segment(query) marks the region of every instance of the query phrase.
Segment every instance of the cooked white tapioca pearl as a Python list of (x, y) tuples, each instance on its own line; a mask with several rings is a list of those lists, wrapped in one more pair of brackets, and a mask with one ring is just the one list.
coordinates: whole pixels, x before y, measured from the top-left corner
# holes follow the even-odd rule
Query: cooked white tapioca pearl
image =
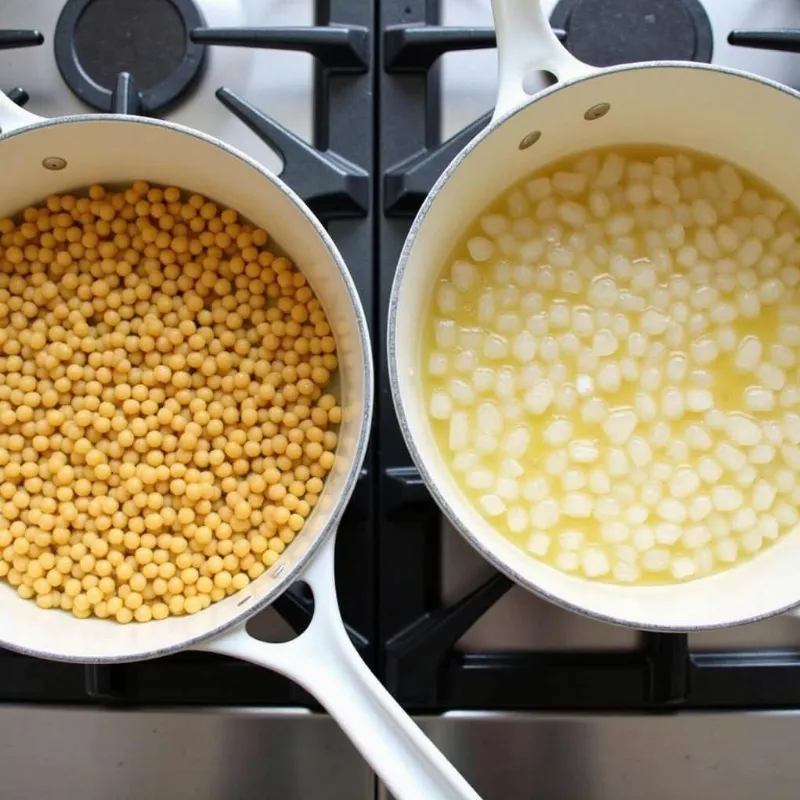
[(486, 515), (490, 517), (500, 516), (502, 514), (506, 512), (506, 506), (503, 500), (495, 494), (487, 494), (480, 497), (479, 502), (481, 508)]
[(743, 488), (748, 488), (753, 484), (758, 476), (757, 470), (751, 465), (748, 465), (735, 476), (737, 485)]
[(592, 578), (599, 577), (608, 573), (611, 569), (611, 565), (607, 555), (604, 550), (596, 546), (590, 546), (585, 549), (582, 555), (581, 562), (581, 569), (586, 576)]
[(631, 460), (637, 467), (646, 467), (652, 460), (653, 455), (651, 446), (643, 436), (634, 436), (627, 442), (627, 450)]
[(439, 376), (446, 375), (449, 368), (447, 355), (443, 353), (434, 351), (435, 352), (430, 353), (428, 360), (428, 372), (430, 375)]
[(543, 477), (538, 477), (527, 481), (523, 481), (522, 486), (522, 494), (525, 499), (532, 503), (536, 503), (548, 497), (550, 493), (550, 487), (547, 479)]
[(756, 511), (751, 508), (743, 507), (736, 511), (731, 518), (731, 528), (734, 532), (741, 533), (750, 530), (756, 526), (757, 522), (757, 516)]
[(775, 396), (772, 390), (757, 386), (751, 386), (746, 389), (744, 394), (745, 405), (749, 411), (758, 412), (763, 412), (772, 411), (775, 407)]
[(697, 565), (693, 559), (687, 556), (679, 556), (674, 559), (670, 566), (670, 570), (673, 577), (678, 580), (684, 580), (695, 575), (698, 570)]
[(556, 555), (555, 560), (556, 566), (563, 571), (568, 572), (573, 572), (579, 569), (581, 556), (577, 551), (561, 551)]
[(563, 419), (557, 419), (551, 423), (544, 429), (543, 436), (545, 443), (551, 446), (556, 446), (564, 444), (569, 441), (573, 431), (573, 425), (569, 420)]
[(597, 385), (600, 390), (607, 393), (615, 393), (620, 389), (622, 382), (622, 375), (619, 366), (615, 363), (606, 363), (600, 369), (597, 375)]
[(769, 358), (775, 366), (783, 370), (788, 370), (796, 365), (796, 357), (793, 351), (789, 348), (780, 344), (771, 344), (769, 348)]
[(615, 187), (619, 184), (623, 177), (625, 169), (625, 159), (620, 155), (616, 153), (609, 153), (603, 160), (600, 170), (595, 177), (593, 183), (593, 187), (601, 189), (611, 189)]
[(473, 351), (469, 350), (458, 352), (453, 360), (454, 369), (459, 372), (472, 374), (477, 366), (478, 360), (477, 354)]
[(610, 330), (602, 329), (595, 333), (592, 345), (594, 354), (599, 357), (606, 357), (611, 355), (617, 351), (619, 343), (615, 335)]
[(783, 503), (775, 507), (773, 511), (775, 517), (779, 524), (786, 527), (795, 525), (798, 520), (798, 512), (793, 506)]
[(491, 258), (495, 251), (495, 245), (490, 239), (483, 237), (476, 236), (471, 238), (467, 242), (467, 249), (472, 259), (479, 262), (486, 261)]
[(591, 516), (594, 503), (592, 496), (586, 493), (578, 492), (570, 492), (564, 495), (561, 505), (561, 510), (564, 515), (573, 518), (587, 518)]
[(501, 214), (490, 214), (482, 217), (479, 224), (483, 231), (490, 237), (497, 237), (506, 232), (509, 227), (509, 221), (507, 217)]
[(728, 416), (726, 428), (726, 433), (730, 440), (739, 445), (745, 447), (749, 447), (754, 446), (760, 443), (763, 437), (763, 432), (760, 425), (745, 415), (737, 413), (733, 413)]
[(474, 390), (470, 384), (463, 380), (459, 379), (451, 379), (448, 385), (450, 395), (455, 403), (466, 406), (470, 406), (474, 404), (476, 398)]
[(767, 514), (763, 514), (759, 516), (757, 527), (758, 532), (766, 539), (774, 540), (779, 534), (780, 530), (778, 522), (774, 516)]
[(714, 553), (719, 560), (725, 563), (733, 563), (737, 560), (739, 547), (738, 544), (732, 537), (715, 542), (713, 546)]
[(561, 510), (558, 501), (553, 498), (545, 498), (536, 503), (531, 509), (531, 521), (534, 527), (544, 529), (549, 529), (555, 526), (559, 521), (561, 514)]
[(700, 485), (700, 478), (696, 471), (688, 467), (680, 467), (673, 475), (670, 481), (670, 492), (674, 498), (682, 499), (691, 496), (696, 492)]
[(457, 330), (456, 323), (452, 320), (441, 319), (436, 321), (434, 330), (435, 340), (437, 347), (443, 350), (449, 350), (456, 346), (457, 338)]
[(527, 411), (533, 414), (539, 415), (544, 413), (552, 402), (555, 396), (555, 388), (550, 380), (546, 379), (536, 382), (524, 395), (523, 403)]
[(603, 424), (603, 430), (610, 442), (617, 445), (621, 445), (628, 441), (639, 423), (639, 419), (634, 411), (630, 409), (621, 408), (614, 410), (608, 415)]
[(741, 470), (747, 465), (747, 457), (742, 451), (728, 442), (724, 441), (719, 443), (715, 451), (716, 458), (723, 469), (732, 472), (736, 472)]
[(786, 413), (783, 418), (780, 428), (781, 432), (781, 436), (786, 438), (786, 440), (793, 444), (800, 444), (800, 415), (793, 413)]
[(495, 328), (497, 332), (505, 336), (512, 336), (519, 332), (522, 328), (523, 323), (522, 319), (519, 315), (512, 313), (503, 313), (498, 315), (495, 321)]
[(495, 403), (487, 401), (480, 404), (477, 410), (477, 424), (480, 431), (496, 436), (500, 434), (504, 427), (504, 419), (499, 409)]
[(553, 190), (551, 178), (546, 176), (533, 179), (529, 181), (525, 184), (525, 193), (530, 201), (536, 203), (551, 195)]
[(529, 525), (529, 516), (527, 512), (523, 507), (515, 506), (508, 510), (507, 517), (507, 523), (510, 531), (515, 534), (519, 534), (525, 531)]
[(544, 460), (544, 471), (548, 474), (555, 477), (561, 477), (568, 467), (568, 458), (565, 451), (560, 450), (549, 453)]
[(507, 401), (512, 400), (515, 395), (516, 380), (515, 371), (509, 368), (504, 368), (499, 371), (496, 378), (495, 393), (498, 398), (502, 401)]
[(586, 476), (581, 470), (572, 468), (567, 470), (563, 475), (561, 480), (563, 489), (568, 492), (577, 491), (581, 490), (586, 486), (587, 480)]
[(643, 569), (648, 572), (662, 572), (668, 569), (670, 564), (670, 554), (668, 550), (663, 548), (653, 548), (643, 554), (641, 561)]
[(476, 268), (472, 263), (462, 260), (458, 260), (451, 266), (451, 279), (452, 283), (460, 292), (465, 293), (474, 287), (478, 280), (478, 272)]
[(495, 485), (495, 492), (501, 499), (509, 501), (517, 500), (520, 494), (520, 485), (518, 480), (511, 478), (501, 476), (497, 478)]
[(739, 369), (747, 371), (755, 371), (761, 359), (763, 348), (760, 340), (754, 336), (746, 336), (742, 342), (736, 354), (734, 362), (735, 366)]
[(713, 505), (711, 499), (705, 495), (700, 495), (694, 497), (690, 502), (687, 510), (688, 516), (691, 521), (696, 523), (706, 519), (713, 509)]
[(748, 459), (751, 464), (760, 465), (769, 464), (773, 462), (776, 456), (776, 450), (773, 445), (764, 443), (751, 448), (748, 454)]
[(477, 490), (488, 490), (495, 484), (495, 475), (491, 470), (485, 469), (472, 469), (466, 473), (465, 482), (468, 487)]
[(656, 508), (657, 514), (663, 519), (669, 522), (680, 523), (686, 519), (686, 510), (685, 505), (678, 500), (673, 498), (663, 498), (658, 504)]
[(692, 343), (690, 349), (693, 360), (697, 363), (703, 365), (713, 363), (719, 354), (719, 350), (714, 339), (709, 337), (704, 337)]
[(797, 471), (800, 470), (800, 446), (789, 444), (784, 444), (781, 448), (781, 452), (786, 463), (790, 468)]
[(445, 420), (449, 418), (453, 410), (453, 403), (451, 397), (445, 392), (441, 390), (435, 390), (431, 396), (429, 407), (429, 412), (434, 419), (441, 420)]
[(436, 303), (439, 310), (445, 314), (452, 314), (457, 311), (459, 302), (457, 291), (453, 284), (444, 281), (439, 284), (436, 293)]
[(588, 298), (593, 307), (600, 308), (613, 308), (619, 296), (619, 291), (613, 279), (609, 277), (600, 277), (595, 279), (589, 289)]
[(469, 413), (466, 411), (454, 411), (450, 417), (449, 440), (449, 446), (452, 451), (458, 451), (467, 449), (470, 438), (470, 430)]
[(489, 334), (486, 338), (483, 349), (484, 356), (491, 360), (498, 360), (506, 358), (509, 352), (509, 346), (506, 338), (498, 334)]
[(680, 389), (673, 387), (668, 387), (663, 391), (661, 399), (661, 411), (665, 418), (669, 420), (676, 420), (682, 418), (684, 411), (684, 396)]
[(494, 387), (495, 381), (495, 373), (493, 369), (486, 367), (479, 367), (473, 372), (471, 380), (473, 388), (479, 393), (487, 393)]
[(748, 319), (752, 319), (758, 317), (761, 311), (761, 304), (756, 292), (751, 290), (746, 290), (738, 293), (737, 300), (739, 309), (741, 316)]
[(543, 557), (548, 553), (551, 543), (551, 539), (549, 535), (543, 532), (536, 532), (531, 535), (528, 540), (526, 546), (527, 550), (538, 557)]
[(552, 336), (547, 335), (541, 338), (539, 345), (539, 356), (541, 360), (552, 365), (559, 357), (560, 351), (557, 340)]
[(672, 437), (672, 430), (670, 424), (663, 420), (658, 420), (652, 427), (649, 434), (649, 441), (652, 446), (657, 449), (667, 447), (671, 441), (674, 441)]
[(740, 538), (740, 545), (745, 551), (752, 554), (759, 551), (763, 544), (763, 539), (761, 534), (755, 530), (751, 530), (742, 534)]
[(528, 213), (530, 207), (528, 201), (521, 191), (515, 190), (507, 197), (507, 207), (509, 215), (514, 218), (521, 217)]
[(762, 385), (769, 389), (777, 391), (781, 390), (784, 386), (786, 381), (786, 374), (774, 364), (763, 362), (756, 367), (756, 377)]
[(741, 491), (734, 486), (726, 485), (716, 485), (711, 490), (711, 498), (716, 510), (722, 512), (728, 512), (737, 510), (743, 504), (743, 497)]
[(662, 313), (654, 308), (649, 308), (644, 314), (641, 321), (642, 328), (645, 333), (651, 336), (658, 336), (666, 330), (669, 319)]
[(701, 412), (709, 410), (713, 407), (714, 402), (712, 393), (706, 389), (696, 388), (691, 388), (686, 391), (685, 405), (687, 409), (692, 412)]

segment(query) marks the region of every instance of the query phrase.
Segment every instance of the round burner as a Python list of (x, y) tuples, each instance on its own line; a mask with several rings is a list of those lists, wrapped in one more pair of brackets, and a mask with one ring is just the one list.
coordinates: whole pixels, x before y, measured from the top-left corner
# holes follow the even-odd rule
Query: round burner
[(112, 95), (118, 74), (124, 72), (130, 73), (141, 97), (141, 113), (152, 114), (170, 105), (189, 88), (200, 73), (204, 54), (204, 47), (189, 40), (189, 31), (204, 26), (204, 20), (193, 0), (67, 0), (58, 20), (55, 32), (55, 58), (62, 76), (74, 93), (84, 101), (98, 110), (107, 112), (112, 110)]
[(553, 26), (566, 30), (566, 46), (571, 53), (584, 62), (599, 67), (644, 61), (673, 60), (711, 62), (713, 43), (710, 22), (701, 4), (696, 0), (560, 0), (553, 12), (551, 22)]

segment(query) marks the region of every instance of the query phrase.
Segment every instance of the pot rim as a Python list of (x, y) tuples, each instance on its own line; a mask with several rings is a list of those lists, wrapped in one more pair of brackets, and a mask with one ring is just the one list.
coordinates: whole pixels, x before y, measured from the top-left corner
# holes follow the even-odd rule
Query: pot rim
[(357, 325), (359, 346), (363, 356), (362, 378), (364, 387), (363, 410), (354, 446), (352, 460), (342, 490), (331, 507), (326, 520), (315, 537), (285, 572), (273, 580), (272, 587), (256, 603), (245, 605), (227, 621), (200, 634), (182, 638), (164, 647), (121, 656), (102, 656), (86, 657), (50, 654), (46, 651), (26, 648), (12, 641), (0, 639), (0, 646), (24, 655), (72, 663), (95, 664), (124, 663), (159, 657), (192, 648), (242, 624), (267, 607), (293, 583), (298, 580), (324, 544), (335, 532), (356, 485), (367, 450), (374, 404), (374, 371), (370, 336), (365, 312), (349, 270), (331, 237), (318, 219), (298, 195), (276, 175), (248, 155), (219, 139), (186, 126), (162, 120), (128, 115), (98, 113), (46, 118), (15, 128), (0, 136), (0, 148), (6, 140), (38, 130), (55, 126), (94, 122), (113, 125), (118, 123), (147, 125), (164, 129), (176, 134), (190, 136), (220, 149), (227, 155), (243, 162), (278, 190), (300, 211), (311, 231), (318, 236), (339, 273), (349, 297)]
[[(556, 83), (531, 96), (529, 101), (510, 110), (491, 122), (470, 141), (453, 159), (439, 177), (417, 213), (404, 243), (395, 273), (390, 296), (387, 329), (388, 370), (392, 399), (400, 428), (411, 458), (433, 499), (459, 534), (490, 564), (526, 590), (562, 608), (602, 622), (648, 631), (673, 633), (721, 629), (755, 622), (785, 613), (800, 604), (800, 583), (795, 601), (770, 611), (743, 617), (730, 621), (697, 625), (658, 625), (636, 616), (612, 616), (547, 591), (514, 568), (484, 545), (482, 537), (467, 526), (439, 489), (436, 478), (428, 468), (417, 447), (400, 389), (401, 381), (398, 371), (397, 350), (397, 318), (403, 277), (421, 228), (443, 187), (472, 151), (506, 122), (540, 100), (574, 85), (616, 73), (642, 70), (689, 69), (721, 73), (732, 77), (751, 81), (779, 91), (793, 99), (800, 100), (800, 92), (773, 80), (746, 71), (709, 64), (666, 60), (649, 62), (639, 62), (595, 69), (589, 73)], [(620, 586), (633, 592), (649, 587)]]

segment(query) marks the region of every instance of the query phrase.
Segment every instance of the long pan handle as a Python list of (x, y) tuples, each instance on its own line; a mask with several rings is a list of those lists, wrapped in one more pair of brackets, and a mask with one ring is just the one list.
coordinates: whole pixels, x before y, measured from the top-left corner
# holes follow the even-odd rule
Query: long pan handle
[(274, 670), (292, 679), (314, 696), (323, 705), (398, 800), (479, 800), (479, 796), (405, 712), (366, 666), (349, 640), (339, 612), (334, 583), (334, 536), (330, 536), (304, 573), (303, 578), (311, 587), (315, 598), (314, 616), (308, 628), (294, 640), (279, 644), (256, 641), (241, 627), (203, 644), (198, 648), (239, 658)]
[(40, 122), (43, 118), (29, 112), (23, 109), (6, 96), (4, 92), (0, 90), (0, 135), (9, 133), (15, 129)]
[(498, 54), (498, 91), (493, 117), (493, 121), (505, 116), (526, 104), (531, 99), (522, 86), (526, 75), (537, 70), (548, 70), (560, 80), (570, 80), (592, 74), (597, 69), (582, 62), (570, 54), (559, 41), (551, 28), (543, 7), (542, 0), (492, 0), (492, 5), (496, 34)]

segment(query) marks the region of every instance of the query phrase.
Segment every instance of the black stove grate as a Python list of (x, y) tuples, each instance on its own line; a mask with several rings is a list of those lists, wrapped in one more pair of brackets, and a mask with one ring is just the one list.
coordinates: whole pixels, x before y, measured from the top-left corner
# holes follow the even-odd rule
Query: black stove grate
[[(655, 711), (714, 709), (800, 708), (800, 648), (771, 651), (693, 652), (686, 634), (640, 633), (634, 650), (461, 652), (456, 643), (514, 585), (498, 572), (450, 605), (441, 601), (441, 515), (410, 460), (393, 412), (383, 339), (378, 374), (379, 451), (378, 636), (381, 669), (387, 685), (404, 706), (420, 713), (440, 713), (448, 710), (543, 711)], [(382, 69), (377, 77), (381, 134), (378, 140), (380, 229), (379, 332), (384, 336), (392, 278), (411, 220), (436, 179), (458, 150), (488, 123), (487, 114), (442, 144), (440, 137), (437, 58), (449, 51), (494, 47), (492, 30), (440, 27), (438, 0), (384, 0), (378, 4)]]
[[(303, 29), (264, 29), (230, 32), (199, 29), (194, 33), (208, 45), (216, 44), (304, 50), (316, 56), (314, 79), (314, 147), (306, 144), (243, 98), (221, 86), (216, 97), (282, 156), (285, 166), (281, 177), (306, 201), (325, 224), (349, 267), (371, 325), (375, 315), (373, 266), (375, 245), (371, 181), (374, 133), (372, 70), (373, 52), (371, 0), (318, 0), (315, 4), (316, 26)], [(115, 665), (77, 665), (38, 660), (0, 649), (0, 702), (143, 705), (192, 705), (315, 706), (315, 701), (284, 677), (235, 659), (200, 653), (184, 653), (152, 661)], [(339, 528), (335, 563), (339, 604), (351, 638), (368, 665), (375, 665), (374, 541), (375, 449), (369, 451), (358, 484)], [(272, 605), (281, 617), (297, 634), (306, 628), (313, 612), (313, 598), (294, 586)], [(142, 97), (129, 73), (118, 74), (109, 109), (121, 114), (143, 112)], [(38, 31), (0, 31), (0, 49), (39, 45), (45, 40)], [(28, 94), (19, 87), (6, 94), (23, 105)]]

